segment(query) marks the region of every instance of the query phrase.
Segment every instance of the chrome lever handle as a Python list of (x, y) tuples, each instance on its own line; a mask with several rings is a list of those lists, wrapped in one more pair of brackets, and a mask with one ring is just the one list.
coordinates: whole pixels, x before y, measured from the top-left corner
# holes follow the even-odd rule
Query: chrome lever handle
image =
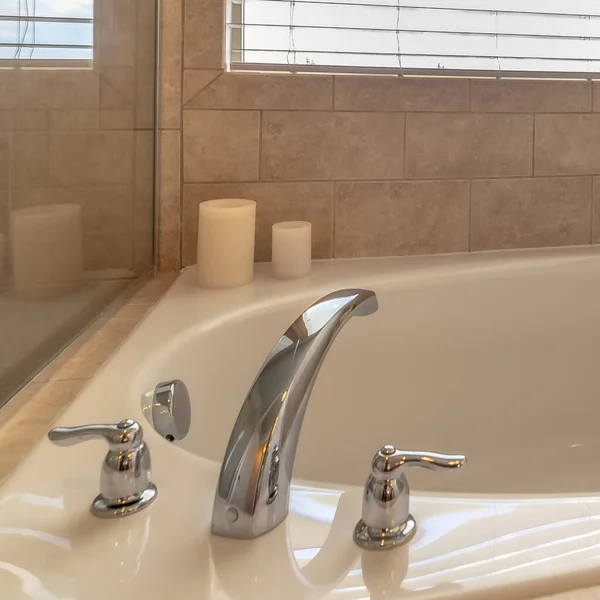
[(370, 474), (365, 485), (361, 519), (354, 530), (354, 540), (363, 549), (391, 549), (407, 543), (415, 535), (417, 527), (414, 517), (409, 512), (410, 496), (409, 485), (404, 473), (405, 468), (415, 466), (437, 471), (453, 471), (465, 465), (467, 458), (463, 455), (456, 455), (409, 451), (402, 451), (391, 445), (385, 445), (377, 452), (372, 461)]
[(60, 427), (52, 429), (48, 434), (50, 441), (59, 446), (66, 447), (83, 442), (98, 439), (105, 439), (113, 451), (133, 448), (141, 443), (143, 439), (143, 431), (141, 426), (137, 422), (130, 419), (126, 419), (116, 424), (90, 425), (71, 427)]
[(153, 502), (157, 494), (156, 486), (150, 481), (151, 471), (150, 451), (143, 440), (143, 428), (135, 421), (127, 419), (115, 424), (54, 428), (48, 432), (49, 440), (59, 446), (66, 447), (94, 439), (105, 439), (109, 446), (109, 450), (102, 464), (100, 483), (100, 493), (92, 503), (91, 511), (94, 515), (105, 518), (121, 517), (138, 512)]
[(374, 457), (372, 463), (372, 476), (379, 480), (389, 479), (393, 474), (397, 477), (404, 468), (413, 467), (419, 467), (436, 471), (440, 471), (459, 468), (465, 464), (467, 458), (463, 455), (456, 455), (425, 452), (407, 451), (399, 450), (395, 447), (391, 445), (386, 445), (381, 448)]

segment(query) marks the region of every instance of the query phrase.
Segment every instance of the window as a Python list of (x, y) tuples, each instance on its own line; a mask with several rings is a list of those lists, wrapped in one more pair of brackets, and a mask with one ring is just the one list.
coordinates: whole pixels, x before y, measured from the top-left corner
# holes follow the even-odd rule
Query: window
[(518, 76), (592, 77), (600, 72), (600, 2), (596, 0), (382, 0), (230, 0), (228, 15), (228, 54), (231, 69), (250, 69), (390, 72), (424, 74), (484, 74)]
[(50, 63), (70, 61), (80, 65), (83, 61), (90, 62), (93, 57), (93, 0), (0, 0), (0, 60), (3, 64), (9, 61), (25, 66), (32, 61)]

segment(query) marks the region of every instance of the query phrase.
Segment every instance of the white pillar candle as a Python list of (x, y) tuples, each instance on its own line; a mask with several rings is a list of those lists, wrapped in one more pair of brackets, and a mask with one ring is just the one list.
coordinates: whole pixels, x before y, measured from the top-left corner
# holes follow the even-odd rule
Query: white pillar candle
[(76, 204), (60, 204), (58, 205), (37, 206), (13, 211), (11, 215), (11, 250), (15, 290), (24, 295), (35, 297), (51, 296), (76, 289), (83, 283), (84, 274), (83, 265), (81, 207)]
[(304, 221), (291, 221), (273, 224), (272, 229), (272, 273), (275, 278), (282, 279), (293, 279), (308, 276), (311, 270), (311, 223)]
[(199, 206), (197, 252), (197, 280), (199, 286), (210, 288), (230, 288), (243, 285), (252, 281), (254, 270), (255, 222), (256, 212), (256, 202), (244, 199), (220, 199), (202, 202)]

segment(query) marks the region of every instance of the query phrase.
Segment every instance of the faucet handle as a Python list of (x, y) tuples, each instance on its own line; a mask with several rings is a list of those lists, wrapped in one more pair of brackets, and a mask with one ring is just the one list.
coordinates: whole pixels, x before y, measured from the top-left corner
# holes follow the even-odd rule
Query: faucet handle
[(68, 447), (83, 442), (96, 439), (105, 439), (108, 443), (111, 450), (116, 450), (128, 448), (132, 448), (141, 443), (143, 439), (143, 429), (137, 422), (130, 419), (126, 419), (116, 424), (90, 425), (71, 427), (60, 427), (50, 430), (47, 437), (56, 445), (63, 447)]
[(151, 471), (150, 451), (143, 440), (143, 429), (135, 420), (127, 419), (116, 424), (90, 425), (71, 427), (57, 427), (48, 432), (48, 439), (56, 445), (64, 447), (95, 439), (105, 439), (110, 447), (102, 464), (100, 482), (100, 493), (92, 503), (91, 512), (96, 516), (104, 518), (113, 518), (125, 516), (138, 512), (152, 503), (157, 496), (157, 487), (150, 481)]
[(455, 469), (459, 468), (466, 463), (466, 457), (463, 455), (455, 455), (426, 452), (398, 450), (394, 445), (385, 445), (375, 455), (372, 462), (372, 476), (379, 481), (381, 481), (395, 477), (399, 477), (405, 468), (410, 467), (419, 467), (437, 471), (441, 471)]
[(376, 549), (383, 550), (395, 548), (408, 542), (415, 535), (417, 528), (416, 521), (409, 511), (410, 497), (409, 485), (404, 473), (405, 468), (415, 466), (437, 471), (456, 470), (466, 463), (466, 456), (413, 451), (402, 451), (391, 445), (385, 445), (375, 455), (372, 461), (370, 474), (366, 482), (363, 496), (362, 517), (354, 531), (354, 540), (362, 548), (371, 550)]

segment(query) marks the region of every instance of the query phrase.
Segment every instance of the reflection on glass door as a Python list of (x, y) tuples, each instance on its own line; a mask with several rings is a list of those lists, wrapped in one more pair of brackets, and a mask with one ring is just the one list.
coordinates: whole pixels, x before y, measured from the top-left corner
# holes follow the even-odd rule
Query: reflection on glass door
[(153, 236), (156, 4), (154, 0), (0, 0), (0, 339), (0, 406), (130, 284), (153, 267)]
[(94, 47), (94, 0), (70, 0), (66, 1), (46, 0), (1, 0), (0, 5), (0, 60), (30, 60), (61, 61), (83, 61), (89, 65), (93, 59)]

